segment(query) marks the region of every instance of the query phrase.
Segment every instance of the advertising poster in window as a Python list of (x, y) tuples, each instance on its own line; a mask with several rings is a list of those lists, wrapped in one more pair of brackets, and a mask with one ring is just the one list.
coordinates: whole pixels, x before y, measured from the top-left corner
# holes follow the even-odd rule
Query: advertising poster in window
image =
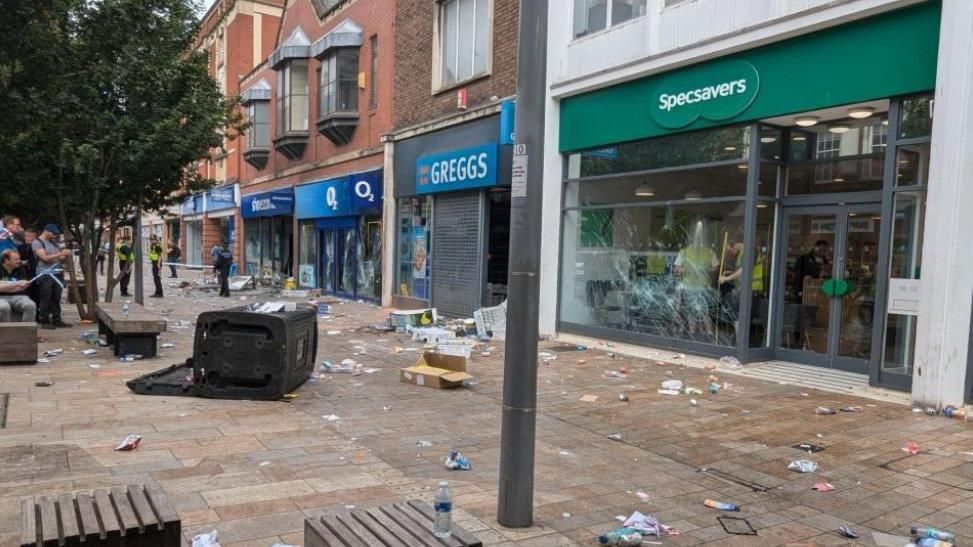
[(301, 264), (299, 267), (299, 285), (303, 287), (316, 287), (315, 270), (314, 265), (310, 264)]
[(412, 262), (413, 268), (413, 277), (414, 281), (413, 294), (416, 298), (425, 299), (429, 298), (427, 287), (428, 271), (428, 262), (425, 227), (415, 227), (413, 230)]

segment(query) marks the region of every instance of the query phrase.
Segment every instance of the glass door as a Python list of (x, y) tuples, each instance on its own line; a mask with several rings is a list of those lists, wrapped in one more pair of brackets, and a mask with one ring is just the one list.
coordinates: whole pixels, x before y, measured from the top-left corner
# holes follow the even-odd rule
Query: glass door
[(320, 270), (321, 274), (320, 287), (327, 292), (335, 292), (335, 274), (336, 256), (335, 252), (336, 230), (332, 228), (327, 228), (320, 231), (321, 236)]
[(878, 265), (878, 249), (881, 223), (879, 203), (865, 205), (814, 207), (785, 210), (781, 255), (785, 257), (781, 275), (776, 343), (779, 357), (798, 362), (867, 374), (872, 360), (872, 337), (875, 321), (875, 295)]
[(355, 228), (337, 228), (335, 232), (335, 292), (351, 297), (355, 296), (356, 249)]

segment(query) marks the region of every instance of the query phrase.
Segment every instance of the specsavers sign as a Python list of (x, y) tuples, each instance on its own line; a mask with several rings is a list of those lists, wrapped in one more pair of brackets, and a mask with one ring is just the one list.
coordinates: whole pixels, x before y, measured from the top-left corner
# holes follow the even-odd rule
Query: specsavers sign
[(754, 65), (742, 60), (726, 60), (673, 74), (660, 80), (655, 92), (652, 113), (654, 120), (661, 126), (674, 129), (684, 127), (701, 118), (711, 121), (718, 121), (733, 118), (748, 108), (756, 97), (759, 89), (759, 75)]

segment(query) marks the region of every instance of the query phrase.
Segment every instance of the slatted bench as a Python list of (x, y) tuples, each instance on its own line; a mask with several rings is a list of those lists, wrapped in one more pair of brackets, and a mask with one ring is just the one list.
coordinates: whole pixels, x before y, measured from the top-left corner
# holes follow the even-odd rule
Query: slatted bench
[(324, 515), (314, 519), (305, 519), (304, 547), (366, 547), (389, 546), (428, 547), (480, 547), (483, 543), (463, 528), (453, 524), (450, 538), (438, 538), (433, 534), (434, 510), (429, 504), (416, 501), (405, 502)]
[(174, 508), (159, 487), (154, 485), (130, 485), (96, 490), (92, 493), (62, 494), (56, 497), (44, 496), (22, 500), (22, 547), (45, 547), (71, 545), (161, 547), (181, 547), (181, 522)]
[(95, 308), (95, 314), (98, 322), (99, 334), (105, 335), (108, 343), (114, 345), (114, 355), (137, 354), (147, 358), (157, 355), (157, 338), (160, 333), (166, 331), (166, 321), (160, 316), (135, 303), (128, 304), (129, 312), (127, 316), (122, 311), (124, 303), (115, 302), (113, 303), (96, 303)]

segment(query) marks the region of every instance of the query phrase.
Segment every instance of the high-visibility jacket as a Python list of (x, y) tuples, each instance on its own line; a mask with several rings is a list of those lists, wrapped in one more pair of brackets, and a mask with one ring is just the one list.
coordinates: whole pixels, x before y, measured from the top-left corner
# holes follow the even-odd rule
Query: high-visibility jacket
[[(116, 249), (116, 253), (118, 257), (119, 262), (135, 262), (135, 253), (133, 247), (122, 242), (117, 244)], [(127, 254), (124, 249), (128, 250)]]
[(149, 260), (154, 263), (160, 261), (162, 253), (162, 249), (161, 245), (157, 244), (150, 245)]
[(766, 255), (760, 255), (754, 265), (752, 281), (752, 292), (763, 292), (765, 283), (764, 272), (766, 259)]

